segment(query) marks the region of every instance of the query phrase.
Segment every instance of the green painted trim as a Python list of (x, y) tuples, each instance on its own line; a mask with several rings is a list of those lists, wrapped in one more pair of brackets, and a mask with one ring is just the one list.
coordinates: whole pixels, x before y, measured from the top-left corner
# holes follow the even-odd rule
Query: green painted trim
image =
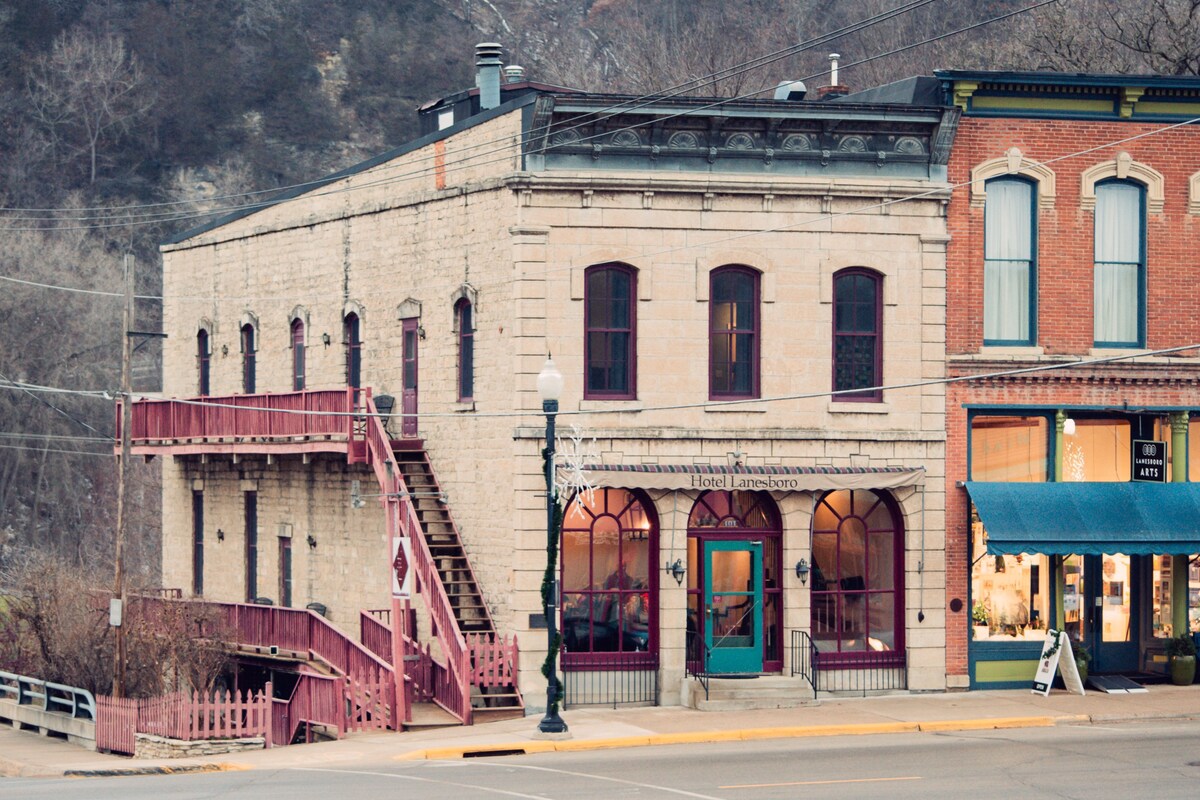
[(1038, 659), (1033, 660), (1005, 661), (976, 661), (975, 666), (975, 674), (974, 678), (977, 683), (1022, 682), (1032, 683), (1037, 671)]
[(1094, 100), (1063, 98), (1045, 98), (1014, 96), (1003, 97), (974, 94), (971, 98), (971, 110), (998, 109), (1012, 110), (1016, 109), (1084, 113), (1114, 113), (1114, 101), (1110, 98)]

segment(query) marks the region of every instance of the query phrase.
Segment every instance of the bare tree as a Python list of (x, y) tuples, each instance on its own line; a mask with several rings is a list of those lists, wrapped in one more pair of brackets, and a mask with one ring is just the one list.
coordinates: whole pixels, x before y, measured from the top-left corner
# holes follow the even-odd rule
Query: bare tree
[(49, 52), (37, 58), (27, 77), (27, 91), (34, 119), (57, 148), (64, 150), (69, 161), (82, 156), (87, 156), (89, 183), (96, 183), (99, 148), (104, 141), (114, 142), (129, 132), (140, 118), (152, 107), (154, 99), (136, 57), (127, 51), (123, 39), (115, 34), (94, 35), (74, 28), (57, 38)]

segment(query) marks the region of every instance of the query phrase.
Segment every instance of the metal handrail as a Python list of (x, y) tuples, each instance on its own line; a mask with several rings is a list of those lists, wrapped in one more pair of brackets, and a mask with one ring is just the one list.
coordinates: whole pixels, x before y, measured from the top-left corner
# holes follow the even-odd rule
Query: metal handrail
[(818, 680), (817, 673), (819, 663), (818, 654), (818, 649), (808, 632), (801, 630), (793, 630), (791, 648), (791, 675), (794, 677), (798, 675), (809, 684), (815, 693)]
[(711, 654), (711, 649), (705, 642), (700, 632), (696, 631), (686, 631), (685, 677), (693, 677), (703, 686), (706, 702), (709, 698), (709, 692), (710, 676), (708, 672), (709, 658)]
[(96, 720), (96, 703), (94, 695), (88, 690), (47, 681), (0, 670), (0, 699), (13, 699), (19, 705), (28, 705), (39, 706), (44, 711), (65, 714), (75, 719)]

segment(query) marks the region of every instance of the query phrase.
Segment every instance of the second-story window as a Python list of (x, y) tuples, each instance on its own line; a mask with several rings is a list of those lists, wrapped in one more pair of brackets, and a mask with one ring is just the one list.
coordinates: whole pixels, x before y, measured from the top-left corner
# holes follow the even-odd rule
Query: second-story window
[(206, 330), (200, 329), (197, 335), (198, 395), (205, 396), (210, 395), (210, 354), (209, 335)]
[(636, 395), (636, 271), (627, 265), (609, 264), (588, 268), (585, 279), (585, 398), (604, 399), (633, 399)]
[(256, 392), (256, 354), (255, 329), (253, 325), (247, 324), (241, 328), (241, 344), (243, 359), (243, 385), (245, 393), (250, 394)]
[(361, 351), (362, 347), (359, 316), (351, 312), (344, 319), (344, 338), (346, 350), (346, 376), (347, 386), (353, 388), (361, 388)]
[(1144, 317), (1145, 265), (1144, 230), (1145, 190), (1140, 184), (1124, 180), (1110, 180), (1096, 185), (1094, 246), (1095, 250), (1094, 279), (1094, 341), (1097, 346), (1122, 347), (1141, 347), (1144, 341)]
[(709, 399), (727, 399), (759, 396), (759, 361), (760, 347), (759, 324), (759, 273), (746, 267), (732, 266), (713, 271), (711, 275), (709, 345)]
[(1036, 247), (1035, 185), (1023, 179), (1007, 177), (990, 180), (986, 184), (984, 251), (984, 344), (1030, 345), (1034, 344), (1036, 313), (1036, 270), (1034, 254)]
[(880, 275), (865, 269), (853, 268), (838, 272), (834, 278), (833, 385), (834, 391), (848, 391), (833, 398), (842, 401), (881, 401), (883, 392), (877, 388), (882, 382), (881, 314), (882, 303)]
[(291, 338), (293, 385), (293, 391), (302, 391), (305, 387), (305, 327), (302, 319), (296, 318), (291, 322)]
[(458, 334), (458, 401), (470, 401), (474, 395), (473, 387), (474, 339), (473, 308), (470, 300), (463, 298), (456, 303), (455, 310)]

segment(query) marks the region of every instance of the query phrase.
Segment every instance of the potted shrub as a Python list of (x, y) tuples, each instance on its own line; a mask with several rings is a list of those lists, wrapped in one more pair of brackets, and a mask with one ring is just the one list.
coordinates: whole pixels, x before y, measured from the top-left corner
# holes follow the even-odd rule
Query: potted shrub
[(1084, 642), (1072, 640), (1071, 645), (1081, 681), (1086, 684), (1089, 673), (1089, 666), (1092, 659), (1092, 656), (1088, 647)]
[(1169, 661), (1169, 670), (1172, 682), (1176, 685), (1189, 685), (1195, 680), (1196, 666), (1196, 645), (1189, 633), (1165, 640), (1165, 651)]
[(987, 609), (982, 601), (976, 601), (972, 608), (972, 618), (973, 638), (979, 640), (987, 639), (990, 635), (989, 616)]

